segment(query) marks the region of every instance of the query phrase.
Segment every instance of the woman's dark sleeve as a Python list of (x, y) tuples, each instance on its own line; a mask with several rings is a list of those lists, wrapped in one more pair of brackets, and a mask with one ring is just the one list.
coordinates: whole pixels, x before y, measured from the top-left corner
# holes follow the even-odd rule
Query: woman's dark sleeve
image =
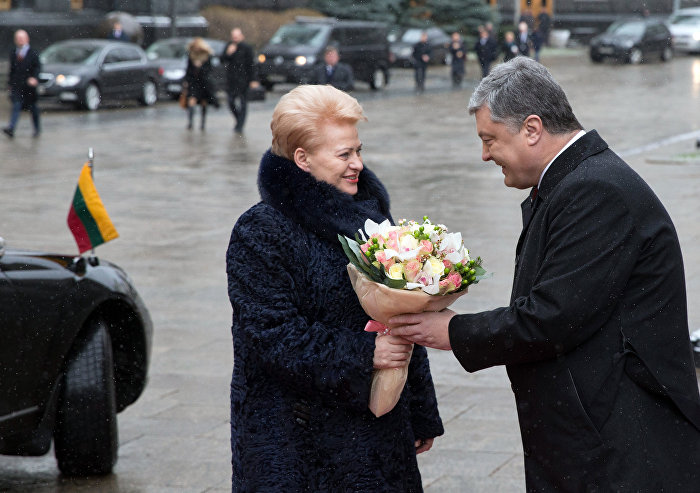
[(359, 328), (328, 326), (304, 315), (301, 309), (305, 298), (313, 295), (298, 274), (302, 263), (313, 246), (294, 241), (289, 231), (283, 231), (280, 225), (280, 214), (258, 205), (257, 211), (244, 214), (233, 229), (227, 255), (228, 290), (233, 309), (233, 340), (245, 346), (244, 352), (234, 346), (234, 353), (246, 352), (248, 365), (253, 364), (263, 368), (268, 374), (303, 395), (326, 400), (331, 404), (352, 407), (359, 411), (367, 410), (373, 365), (374, 335), (364, 332)]
[(409, 368), (407, 383), (410, 399), (411, 424), (415, 437), (420, 439), (433, 438), (444, 433), (442, 422), (438, 412), (436, 395), (430, 371), (428, 358), (426, 349), (422, 346), (415, 344)]

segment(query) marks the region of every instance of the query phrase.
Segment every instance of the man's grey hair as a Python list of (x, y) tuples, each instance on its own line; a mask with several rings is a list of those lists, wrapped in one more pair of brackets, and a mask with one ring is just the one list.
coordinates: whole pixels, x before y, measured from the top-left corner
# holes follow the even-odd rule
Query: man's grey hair
[(540, 116), (545, 130), (551, 134), (563, 134), (583, 129), (575, 116), (564, 92), (546, 68), (538, 62), (524, 56), (518, 56), (508, 62), (498, 65), (480, 83), (470, 98), (468, 109), (471, 116), (484, 105), (491, 111), (491, 121), (504, 124), (511, 132), (517, 133), (528, 116), (535, 115)]

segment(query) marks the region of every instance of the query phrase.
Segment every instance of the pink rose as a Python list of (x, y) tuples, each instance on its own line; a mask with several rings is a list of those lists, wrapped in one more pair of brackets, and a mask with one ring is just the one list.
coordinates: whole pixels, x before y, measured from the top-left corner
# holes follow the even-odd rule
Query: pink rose
[(390, 232), (389, 233), (389, 238), (387, 242), (387, 247), (391, 249), (396, 251), (400, 251), (399, 246), (399, 238), (398, 231), (392, 231)]
[(368, 251), (371, 244), (372, 243), (368, 242), (361, 245), (360, 246), (361, 249), (363, 253), (366, 253)]
[(420, 251), (421, 253), (430, 254), (433, 250), (433, 243), (428, 240), (421, 240), (420, 245), (421, 246)]
[(417, 277), (421, 270), (422, 266), (420, 262), (416, 260), (409, 260), (404, 266), (404, 273), (407, 280), (411, 282), (415, 282)]

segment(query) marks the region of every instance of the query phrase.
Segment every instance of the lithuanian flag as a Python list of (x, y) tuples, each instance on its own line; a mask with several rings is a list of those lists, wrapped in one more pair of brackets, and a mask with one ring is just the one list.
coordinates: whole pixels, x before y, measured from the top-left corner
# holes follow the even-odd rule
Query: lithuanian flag
[(80, 253), (92, 249), (97, 246), (118, 237), (118, 234), (110, 219), (95, 187), (90, 166), (87, 162), (82, 168), (78, 183), (68, 215), (67, 220), (68, 225), (77, 243)]

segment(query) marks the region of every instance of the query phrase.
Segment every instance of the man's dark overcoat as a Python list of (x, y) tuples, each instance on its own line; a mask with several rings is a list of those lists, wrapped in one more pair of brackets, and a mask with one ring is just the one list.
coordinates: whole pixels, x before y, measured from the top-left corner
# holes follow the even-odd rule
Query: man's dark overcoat
[(354, 76), (351, 66), (342, 62), (338, 62), (333, 68), (329, 75), (328, 69), (326, 64), (317, 64), (314, 68), (312, 79), (312, 84), (329, 84), (338, 89), (345, 91), (350, 91), (354, 89)]
[(473, 371), (497, 365), (506, 365), (516, 402), (524, 450), (527, 488), (530, 492), (698, 491), (700, 483), (700, 431), (698, 387), (689, 343), (684, 272), (678, 239), (670, 217), (648, 185), (607, 146), (594, 130), (584, 135), (556, 159), (545, 174), (533, 203), (529, 198), (522, 204), (524, 225), (518, 244), (511, 306), (481, 313), (455, 316), (450, 323), (450, 339), (454, 353), (466, 370)]
[(18, 59), (16, 47), (10, 51), (9, 62), (9, 66), (8, 85), (10, 89), (10, 96), (13, 101), (21, 101), (24, 108), (33, 105), (37, 100), (37, 89), (27, 84), (27, 79), (33, 77), (38, 80), (41, 69), (41, 63), (37, 52), (30, 47), (22, 60)]
[(227, 255), (228, 290), (233, 309), (234, 370), (231, 385), (231, 437), (234, 492), (371, 492), (404, 493), (422, 491), (413, 440), (443, 434), (425, 348), (416, 345), (410, 365), (407, 385), (395, 409), (378, 419), (368, 409), (375, 335), (362, 331), (368, 319), (354, 294), (346, 269), (347, 259), (337, 238), (338, 232), (352, 238), (368, 217), (378, 222), (390, 217), (388, 196), (382, 184), (367, 167), (360, 173), (359, 192), (353, 197), (299, 169), (293, 162), (267, 152), (261, 162), (258, 183), (262, 201), (243, 214), (234, 227)]
[(228, 47), (233, 43), (229, 42), (224, 48), (220, 56), (221, 61), (224, 63), (226, 70), (227, 93), (231, 95), (245, 95), (249, 86), (252, 81), (257, 80), (257, 73), (255, 64), (253, 48), (248, 44), (244, 42), (239, 42), (235, 51), (231, 54), (227, 54)]

